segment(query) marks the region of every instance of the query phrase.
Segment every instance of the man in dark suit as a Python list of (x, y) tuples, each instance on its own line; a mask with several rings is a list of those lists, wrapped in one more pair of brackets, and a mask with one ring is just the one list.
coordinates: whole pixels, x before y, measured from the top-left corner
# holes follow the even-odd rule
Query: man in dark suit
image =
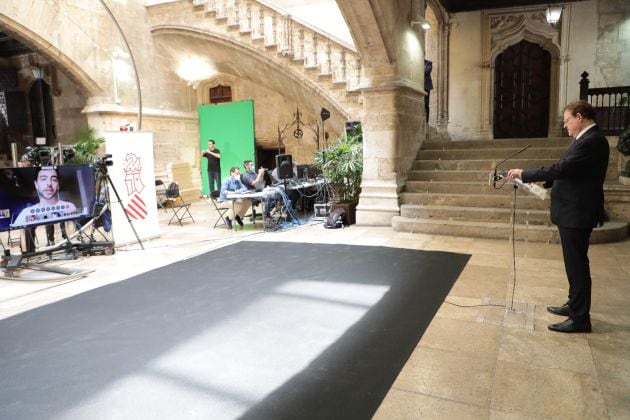
[(593, 228), (602, 224), (605, 219), (603, 185), (607, 170), (609, 155), (609, 147), (608, 142), (602, 131), (595, 123), (595, 113), (591, 105), (584, 101), (575, 101), (566, 106), (563, 113), (565, 127), (569, 135), (576, 138), (560, 160), (548, 167), (527, 170), (511, 169), (508, 173), (508, 178), (519, 179), (526, 183), (543, 181), (546, 188), (552, 187), (551, 200), (551, 221), (558, 226), (562, 246), (564, 262), (569, 284), (568, 302), (558, 307), (547, 307), (548, 311), (554, 314), (569, 317), (563, 322), (549, 325), (548, 328), (553, 331), (569, 333), (578, 332), (591, 332), (590, 312), (591, 298), (591, 280), (588, 253), (589, 241)]
[(427, 93), (425, 97), (425, 116), (427, 124), (429, 120), (429, 116), (430, 104), (429, 106), (430, 98), (430, 92), (433, 88), (433, 84), (431, 75), (432, 69), (432, 61), (425, 59), (424, 62), (424, 88)]

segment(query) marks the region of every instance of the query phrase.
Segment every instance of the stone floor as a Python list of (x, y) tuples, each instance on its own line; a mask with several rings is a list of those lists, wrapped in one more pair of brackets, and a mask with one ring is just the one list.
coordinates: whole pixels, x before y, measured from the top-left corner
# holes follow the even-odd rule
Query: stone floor
[(0, 280), (0, 319), (4, 318), (216, 248), (242, 240), (359, 244), (468, 253), (471, 259), (393, 385), (375, 416), (376, 419), (630, 419), (630, 241), (592, 246), (590, 253), (593, 281), (592, 314), (593, 333), (568, 335), (548, 332), (547, 324), (563, 320), (546, 312), (545, 306), (565, 302), (567, 285), (559, 245), (516, 242), (516, 270), (512, 269), (512, 248), (506, 240), (489, 240), (394, 232), (390, 227), (353, 227), (327, 231), (318, 221), (276, 232), (264, 232), (260, 223), (247, 225), (240, 232), (212, 228), (216, 215), (209, 202), (199, 200), (190, 208), (197, 222), (168, 226), (168, 214), (160, 211), (160, 238), (144, 242), (145, 251), (136, 243), (118, 248), (114, 256), (94, 256), (55, 263), (64, 267), (79, 267), (94, 271), (85, 278), (67, 281), (20, 281)]

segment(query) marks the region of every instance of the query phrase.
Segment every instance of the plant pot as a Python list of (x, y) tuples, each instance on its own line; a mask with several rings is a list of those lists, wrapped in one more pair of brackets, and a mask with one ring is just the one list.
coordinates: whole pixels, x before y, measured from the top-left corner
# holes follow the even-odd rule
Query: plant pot
[(331, 212), (337, 208), (343, 208), (345, 212), (347, 225), (351, 225), (356, 223), (356, 204), (348, 203), (333, 203), (331, 208)]

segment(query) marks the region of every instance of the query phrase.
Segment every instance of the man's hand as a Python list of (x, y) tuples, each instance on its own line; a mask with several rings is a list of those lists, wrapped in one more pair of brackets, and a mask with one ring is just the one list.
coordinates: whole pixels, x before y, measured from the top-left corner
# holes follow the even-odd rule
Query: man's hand
[(522, 174), (523, 170), (521, 169), (510, 169), (508, 172), (507, 177), (511, 179), (522, 179)]

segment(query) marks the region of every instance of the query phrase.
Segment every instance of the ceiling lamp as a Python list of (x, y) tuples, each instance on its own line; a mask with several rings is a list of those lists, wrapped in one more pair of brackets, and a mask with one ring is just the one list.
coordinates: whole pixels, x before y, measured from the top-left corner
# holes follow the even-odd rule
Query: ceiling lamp
[(562, 11), (562, 6), (553, 6), (549, 5), (546, 10), (546, 19), (549, 24), (554, 25), (558, 23), (560, 19)]

